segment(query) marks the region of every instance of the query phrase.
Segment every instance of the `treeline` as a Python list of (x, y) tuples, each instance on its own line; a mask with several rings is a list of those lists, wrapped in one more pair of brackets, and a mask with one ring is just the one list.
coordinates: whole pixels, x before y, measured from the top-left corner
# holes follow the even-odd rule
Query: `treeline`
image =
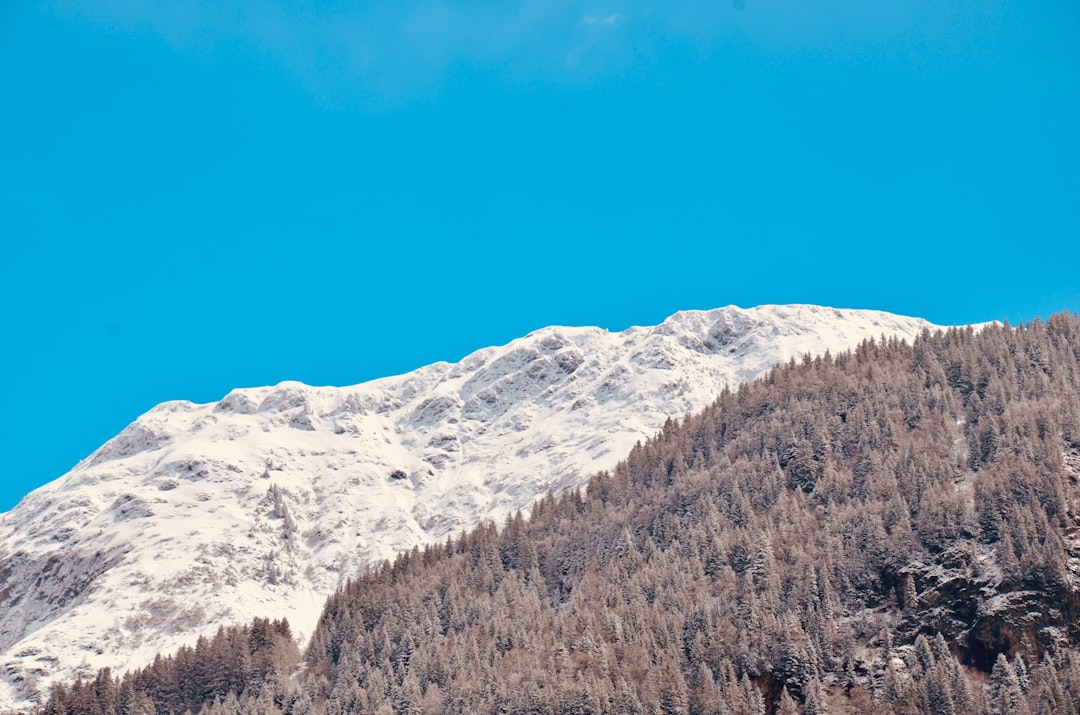
[[(329, 600), (293, 685), (270, 697), (247, 681), (231, 694), (200, 684), (181, 700), (168, 700), (147, 689), (159, 712), (303, 713), (807, 713), (1080, 713), (1080, 584), (1073, 560), (1080, 556), (1080, 319), (1060, 315), (1016, 329), (1000, 326), (923, 334), (912, 346), (894, 339), (865, 342), (852, 352), (778, 366), (765, 378), (724, 393), (703, 413), (669, 423), (610, 473), (595, 475), (584, 495), (576, 491), (538, 501), (528, 519), (515, 515), (500, 529), (487, 524), (446, 543), (415, 550), (349, 584)], [(292, 667), (283, 665), (271, 678), (283, 684)]]
[[(256, 619), (249, 625), (221, 628), (213, 638), (200, 637), (194, 648), (182, 646), (173, 657), (157, 656), (151, 665), (116, 678), (108, 669), (102, 669), (92, 681), (77, 681), (69, 687), (56, 686), (42, 712), (46, 715), (145, 715), (192, 712), (223, 713), (251, 712), (251, 708), (260, 708), (259, 712), (274, 712), (295, 700), (288, 687), (288, 678), (300, 661), (300, 655), (287, 620)], [(245, 710), (238, 709), (241, 699), (245, 704)]]

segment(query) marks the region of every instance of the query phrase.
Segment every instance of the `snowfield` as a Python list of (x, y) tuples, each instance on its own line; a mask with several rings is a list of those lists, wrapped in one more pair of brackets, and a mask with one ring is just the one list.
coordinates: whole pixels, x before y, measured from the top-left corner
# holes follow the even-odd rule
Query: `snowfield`
[(779, 361), (852, 347), (865, 338), (895, 335), (910, 339), (933, 326), (922, 320), (876, 312), (805, 306), (767, 306), (678, 313), (659, 325), (610, 332), (597, 328), (549, 327), (502, 346), (481, 349), (455, 364), (435, 363), (407, 374), (336, 389), (286, 382), (275, 386), (235, 390), (216, 403), (167, 402), (153, 408), (61, 478), (35, 491), (0, 519), (0, 708), (24, 706), (58, 678), (91, 677), (98, 668), (131, 669), (227, 624), (286, 616), (301, 640), (311, 633), (327, 595), (367, 565), (422, 543), (444, 539), (486, 519), (501, 521), (548, 491), (583, 485), (595, 471), (613, 467), (635, 444), (659, 430), (665, 420), (704, 408), (722, 388), (758, 377)]

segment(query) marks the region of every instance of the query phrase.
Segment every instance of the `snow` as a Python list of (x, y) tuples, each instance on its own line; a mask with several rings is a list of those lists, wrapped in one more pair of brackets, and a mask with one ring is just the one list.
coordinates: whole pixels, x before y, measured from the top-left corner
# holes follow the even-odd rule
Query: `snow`
[[(100, 667), (129, 670), (227, 624), (286, 616), (300, 639), (310, 636), (326, 596), (365, 567), (418, 544), (444, 539), (489, 518), (500, 522), (547, 492), (583, 485), (596, 470), (612, 468), (636, 442), (654, 434), (667, 418), (701, 410), (725, 387), (760, 376), (773, 365), (804, 354), (847, 349), (866, 338), (893, 334), (910, 339), (933, 326), (924, 321), (877, 312), (805, 306), (765, 306), (679, 312), (660, 325), (610, 332), (597, 328), (546, 327), (503, 346), (481, 349), (455, 364), (436, 363), (409, 373), (349, 387), (313, 387), (296, 382), (232, 391), (217, 403), (166, 402), (149, 411), (64, 476), (30, 494), (0, 522), (0, 708), (21, 705), (56, 679), (91, 675)], [(276, 484), (296, 529), (290, 533), (269, 492)]]

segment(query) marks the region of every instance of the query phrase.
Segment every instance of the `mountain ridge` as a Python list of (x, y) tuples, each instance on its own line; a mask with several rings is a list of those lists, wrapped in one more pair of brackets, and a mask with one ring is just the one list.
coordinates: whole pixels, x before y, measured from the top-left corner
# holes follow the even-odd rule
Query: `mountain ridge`
[[(6, 693), (0, 691), (0, 704), (24, 703), (54, 679), (108, 667), (130, 668), (224, 624), (247, 621), (254, 615), (288, 616), (301, 640), (310, 634), (324, 597), (368, 565), (425, 542), (440, 540), (483, 519), (500, 520), (548, 491), (580, 486), (596, 471), (610, 467), (667, 420), (705, 407), (722, 388), (762, 375), (773, 365), (805, 354), (848, 349), (864, 339), (892, 335), (908, 338), (937, 327), (923, 320), (881, 313), (806, 306), (767, 306), (678, 312), (657, 326), (635, 326), (616, 333), (597, 328), (546, 327), (501, 346), (480, 349), (456, 363), (438, 362), (410, 372), (342, 388), (308, 386), (291, 380), (268, 387), (236, 389), (213, 403), (165, 402), (151, 409), (58, 480), (30, 494), (0, 520), (0, 668)], [(111, 652), (128, 654), (123, 663), (110, 658)]]

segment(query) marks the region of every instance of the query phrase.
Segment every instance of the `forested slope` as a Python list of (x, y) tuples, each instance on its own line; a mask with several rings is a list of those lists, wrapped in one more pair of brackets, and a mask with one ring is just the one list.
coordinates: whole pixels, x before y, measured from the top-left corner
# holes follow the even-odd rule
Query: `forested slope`
[(881, 334), (913, 337), (934, 326), (920, 319), (879, 312), (796, 305), (678, 312), (659, 324), (611, 332), (598, 328), (546, 327), (503, 345), (479, 349), (456, 363), (434, 363), (404, 374), (344, 387), (314, 387), (295, 382), (234, 390), (217, 403), (166, 402), (152, 408), (64, 476), (26, 496), (10, 513), (0, 514), (0, 710), (36, 702), (56, 682), (92, 678), (99, 668), (127, 671), (218, 631), (259, 617), (288, 618), (294, 634), (309, 642), (326, 597), (368, 568), (415, 546), (438, 542), (487, 520), (499, 522), (547, 493), (582, 486), (595, 471), (613, 468), (637, 442), (655, 434), (669, 416), (699, 412), (724, 388), (764, 375), (774, 365), (804, 354), (846, 350)]
[(1063, 713), (1080, 709), (1080, 599), (1080, 320), (1060, 315), (1020, 328), (1001, 326), (923, 334), (912, 346), (897, 340), (865, 343), (852, 353), (809, 359), (774, 369), (767, 377), (725, 393), (702, 413), (669, 423), (610, 473), (594, 475), (585, 494), (574, 491), (539, 501), (529, 517), (481, 527), (441, 545), (415, 550), (353, 582), (329, 600), (298, 675), (287, 679), (292, 659), (278, 646), (279, 673), (255, 672), (244, 683), (212, 687), (181, 668), (155, 689), (132, 688), (141, 674), (66, 689), (52, 698), (46, 712), (145, 712), (148, 697), (159, 712), (202, 709), (206, 712), (425, 713), (769, 713)]

